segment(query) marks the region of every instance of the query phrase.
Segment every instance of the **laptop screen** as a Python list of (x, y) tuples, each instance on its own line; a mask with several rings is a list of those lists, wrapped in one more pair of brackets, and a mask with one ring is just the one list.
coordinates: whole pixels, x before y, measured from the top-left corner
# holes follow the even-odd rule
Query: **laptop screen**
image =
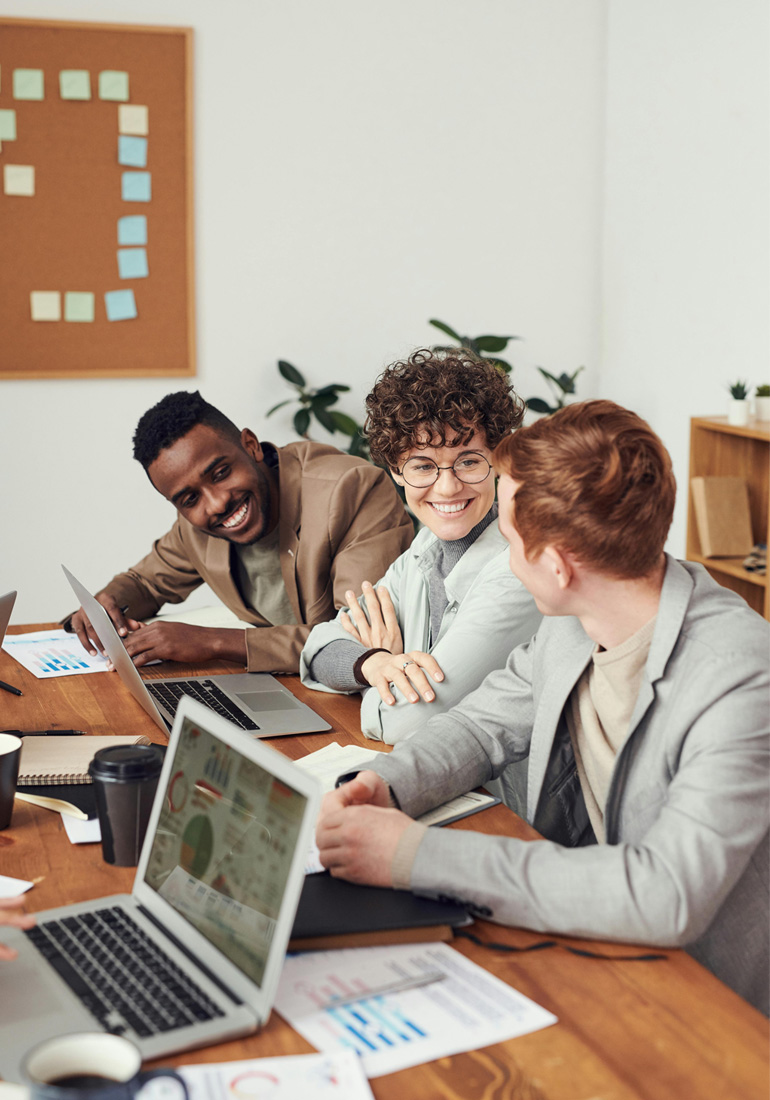
[(185, 716), (179, 739), (143, 880), (256, 984), (261, 985), (307, 801), (306, 797)]

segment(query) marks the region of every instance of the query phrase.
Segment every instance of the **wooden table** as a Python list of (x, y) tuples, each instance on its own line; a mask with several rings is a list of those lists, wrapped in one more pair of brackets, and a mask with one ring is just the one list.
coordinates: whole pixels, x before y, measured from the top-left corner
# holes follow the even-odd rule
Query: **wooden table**
[[(556, 949), (521, 955), (501, 954), (458, 939), (456, 949), (558, 1016), (559, 1023), (537, 1033), (372, 1080), (372, 1089), (378, 1100), (444, 1097), (453, 1100), (592, 1100), (730, 1098), (766, 1100), (768, 1093), (768, 1021), (682, 951), (670, 951), (663, 962), (630, 962), (584, 959)], [(0, 834), (0, 872), (36, 881), (26, 903), (30, 911), (131, 890), (133, 871), (104, 864), (99, 845), (70, 845), (58, 814), (16, 801), (11, 827)], [(93, 734), (145, 734), (159, 743), (165, 738), (112, 673), (37, 680), (2, 651), (0, 655), (0, 678), (22, 689), (23, 698), (0, 692), (0, 729), (82, 728)], [(294, 676), (281, 681), (331, 723), (334, 732), (273, 739), (270, 744), (295, 759), (333, 740), (377, 747), (359, 733), (358, 698), (307, 691)], [(162, 1060), (167, 1064), (208, 1062), (307, 1052), (313, 1049), (275, 1012), (259, 1035)], [(534, 831), (504, 807), (496, 807), (450, 827), (536, 839)], [(525, 945), (543, 937), (477, 920), (473, 930), (485, 940)], [(628, 951), (621, 946), (561, 938), (562, 942), (617, 954)], [(166, 663), (145, 673), (153, 678), (195, 671)], [(206, 666), (206, 672), (236, 671), (233, 665)]]

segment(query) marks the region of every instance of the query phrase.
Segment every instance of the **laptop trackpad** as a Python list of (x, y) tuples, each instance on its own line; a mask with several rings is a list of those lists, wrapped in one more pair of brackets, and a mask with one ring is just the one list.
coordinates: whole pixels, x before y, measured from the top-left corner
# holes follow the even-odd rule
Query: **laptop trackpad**
[(240, 691), (234, 693), (243, 704), (257, 714), (276, 711), (285, 711), (301, 706), (289, 693), (281, 691), (262, 691), (256, 692)]
[(42, 1020), (46, 1016), (66, 1013), (72, 1009), (72, 1002), (65, 992), (59, 990), (58, 983), (45, 973), (45, 968), (38, 960), (19, 960), (12, 963), (2, 963), (3, 967), (8, 969), (3, 972), (4, 995), (0, 999), (0, 1025), (16, 1024), (26, 1019)]

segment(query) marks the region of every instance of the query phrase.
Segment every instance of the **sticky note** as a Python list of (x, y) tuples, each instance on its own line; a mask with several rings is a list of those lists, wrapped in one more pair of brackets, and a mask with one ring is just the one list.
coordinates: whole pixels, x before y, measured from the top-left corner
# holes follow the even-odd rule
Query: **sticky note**
[(95, 295), (91, 292), (65, 292), (64, 317), (65, 322), (93, 322), (95, 314)]
[(104, 296), (108, 321), (118, 321), (137, 318), (137, 312), (133, 289), (106, 292)]
[(61, 294), (57, 291), (34, 291), (30, 293), (31, 307), (31, 317), (33, 321), (61, 321)]
[(91, 100), (91, 93), (90, 74), (88, 70), (61, 70), (59, 75), (60, 99), (86, 101)]
[(141, 278), (147, 277), (149, 273), (148, 269), (147, 254), (144, 248), (119, 249), (117, 253), (120, 279)]
[(141, 135), (145, 136), (149, 133), (148, 118), (148, 107), (144, 105), (128, 104), (121, 104), (118, 108), (119, 130), (120, 134)]
[(128, 73), (123, 71), (116, 71), (106, 70), (100, 72), (98, 82), (100, 100), (119, 101), (127, 101), (129, 97), (129, 82)]
[(13, 97), (17, 100), (44, 100), (44, 75), (42, 69), (14, 69), (13, 74)]
[(16, 111), (12, 109), (0, 109), (0, 140), (16, 140)]
[(121, 193), (123, 201), (132, 201), (149, 202), (151, 198), (151, 173), (147, 172), (122, 172)]
[(133, 136), (119, 135), (118, 140), (118, 163), (125, 166), (144, 168), (147, 164), (147, 149), (148, 143), (146, 138)]
[(7, 164), (4, 167), (4, 191), (6, 195), (29, 196), (35, 196), (35, 170), (33, 166)]
[(135, 215), (122, 217), (118, 219), (118, 245), (147, 245), (147, 218), (143, 215)]

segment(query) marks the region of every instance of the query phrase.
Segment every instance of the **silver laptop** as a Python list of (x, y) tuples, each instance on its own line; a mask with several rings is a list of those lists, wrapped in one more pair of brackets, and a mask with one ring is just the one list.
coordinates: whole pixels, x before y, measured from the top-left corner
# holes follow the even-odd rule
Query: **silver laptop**
[(0, 596), (0, 644), (2, 643), (9, 623), (17, 595), (17, 591), (13, 591)]
[(185, 696), (194, 697), (256, 737), (269, 737), (330, 730), (331, 726), (278, 682), (274, 676), (262, 673), (245, 673), (220, 676), (172, 678), (154, 681), (143, 681), (105, 609), (66, 567), (61, 566), (77, 598), (84, 609), (107, 655), (126, 686), (137, 701), (165, 733), (171, 727), (179, 700)]
[(50, 1036), (97, 1029), (126, 1035), (138, 1045), (145, 1060), (255, 1032), (270, 1015), (304, 877), (304, 867), (320, 800), (320, 784), (277, 751), (253, 739), (200, 704), (186, 698), (177, 711), (131, 895), (117, 895), (40, 912), (33, 930), (2, 929), (2, 940), (20, 952), (17, 960), (2, 963), (0, 1006), (0, 1076), (17, 1081), (20, 1061), (29, 1047)]

